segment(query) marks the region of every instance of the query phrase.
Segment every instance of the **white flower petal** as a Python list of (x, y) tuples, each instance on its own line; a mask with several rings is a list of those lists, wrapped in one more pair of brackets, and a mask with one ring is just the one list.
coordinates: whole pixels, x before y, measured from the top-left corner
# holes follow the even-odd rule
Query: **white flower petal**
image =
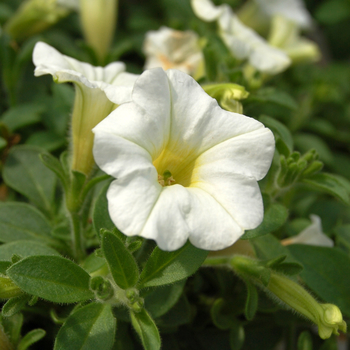
[[(234, 173), (248, 176), (260, 181), (266, 175), (271, 163), (271, 158), (274, 152), (275, 144), (274, 137), (271, 131), (265, 127), (230, 139), (216, 145), (198, 157), (196, 161), (196, 173), (201, 171), (206, 172), (212, 170), (228, 173)], [(264, 147), (260, 146), (264, 143)]]
[(277, 14), (282, 15), (298, 24), (300, 28), (306, 29), (312, 27), (312, 19), (304, 4), (302, 0), (255, 0), (259, 6), (263, 13), (271, 17)]
[(227, 210), (237, 224), (242, 227), (243, 230), (256, 228), (262, 221), (263, 217), (263, 203), (259, 187), (255, 179), (238, 174), (228, 172), (220, 171), (220, 169), (212, 169), (209, 167), (205, 169), (202, 169), (195, 175), (196, 179), (194, 183), (190, 186), (202, 189), (215, 198), (220, 205)]
[(187, 190), (183, 187), (179, 185), (175, 185), (168, 187), (164, 187), (157, 202), (154, 206), (150, 215), (140, 235), (146, 238), (156, 240), (159, 247), (164, 250), (171, 251), (178, 249), (185, 244), (190, 234), (190, 229), (186, 221), (186, 218), (191, 209), (191, 198)]
[(124, 176), (112, 182), (107, 192), (108, 206), (109, 213), (112, 220), (121, 231), (128, 236), (132, 236), (140, 234), (150, 215), (155, 204), (156, 204), (162, 190), (162, 188), (155, 179), (157, 178), (157, 171), (153, 168), (149, 168), (149, 169), (137, 171), (129, 176)]
[[(132, 143), (147, 151), (150, 157), (154, 159), (157, 158), (162, 149), (167, 142), (170, 125), (170, 118), (165, 118), (164, 115), (154, 116), (148, 115), (145, 110), (135, 103), (128, 103), (120, 106), (92, 130), (96, 134), (102, 133), (106, 134), (109, 139), (108, 143), (112, 141), (114, 137), (118, 138), (120, 137), (131, 142)], [(111, 143), (110, 157), (112, 160), (116, 151), (113, 151), (112, 145)], [(99, 145), (95, 147), (97, 153), (103, 147)], [(103, 136), (98, 136), (98, 140)]]
[(192, 187), (187, 189), (192, 197), (191, 213), (186, 219), (191, 230), (189, 239), (193, 245), (202, 249), (209, 250), (220, 250), (234, 243), (243, 234), (243, 230), (233, 219), (226, 209), (219, 202), (206, 192), (201, 189)]
[(222, 13), (225, 10), (222, 7), (213, 5), (213, 3), (209, 0), (191, 0), (191, 4), (194, 12), (196, 16), (205, 21), (211, 22), (219, 18)]
[(95, 67), (87, 63), (79, 61), (73, 58), (63, 55), (51, 46), (43, 42), (38, 42), (35, 46), (33, 53), (33, 61), (36, 67), (34, 74), (37, 76), (51, 74), (56, 82), (60, 83), (67, 82), (72, 82), (78, 84), (82, 84), (90, 88), (96, 88), (100, 89), (106, 93), (107, 97), (111, 97), (111, 101), (118, 104), (130, 101), (130, 96), (133, 84), (139, 75), (125, 73), (125, 64), (121, 62), (115, 62), (111, 63), (105, 67)]
[(321, 220), (319, 216), (311, 214), (310, 216), (312, 224), (306, 228), (297, 235), (293, 237), (282, 240), (282, 244), (286, 245), (293, 244), (303, 244), (319, 246), (330, 247), (334, 246), (333, 240), (323, 233), (322, 228)]

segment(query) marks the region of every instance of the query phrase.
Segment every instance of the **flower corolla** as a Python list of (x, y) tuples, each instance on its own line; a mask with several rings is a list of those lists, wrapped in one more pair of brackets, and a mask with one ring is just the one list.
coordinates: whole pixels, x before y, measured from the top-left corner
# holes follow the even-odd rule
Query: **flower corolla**
[(205, 93), (192, 77), (180, 71), (156, 68), (146, 71), (136, 80), (132, 94), (132, 102), (121, 105), (93, 129), (95, 135), (94, 156), (98, 166), (116, 179), (111, 184), (107, 193), (109, 215), (116, 226), (127, 236), (137, 235), (155, 240), (161, 249), (171, 251), (178, 249), (189, 239), (192, 244), (202, 249), (217, 250), (230, 246), (243, 234), (244, 230), (257, 227), (263, 219), (263, 204), (257, 181), (263, 178), (269, 169), (274, 152), (274, 138), (272, 132), (254, 119), (221, 109), (216, 101)]
[(229, 6), (225, 4), (218, 6), (213, 5), (210, 0), (191, 0), (192, 7), (196, 15), (201, 19), (209, 22), (217, 20), (219, 28), (219, 34), (226, 45), (233, 55), (238, 59), (247, 59), (252, 66), (263, 73), (272, 74), (278, 74), (287, 68), (291, 62), (288, 56), (283, 51), (269, 45), (266, 41), (250, 28), (244, 25), (238, 18)]
[(297, 24), (297, 26), (303, 29), (309, 29), (312, 25), (312, 19), (304, 4), (302, 0), (254, 0), (260, 9), (261, 13), (271, 18), (277, 15), (281, 15)]
[(312, 224), (303, 230), (297, 235), (293, 237), (282, 240), (281, 242), (283, 245), (296, 244), (303, 244), (319, 246), (330, 247), (334, 246), (333, 240), (323, 233), (322, 228), (321, 219), (319, 216), (311, 214), (310, 217)]
[(157, 31), (150, 31), (146, 33), (146, 35), (143, 47), (143, 51), (146, 57), (145, 69), (160, 67), (165, 70), (170, 69), (176, 69), (198, 78), (203, 75), (204, 67), (204, 57), (199, 44), (199, 37), (194, 31), (179, 31), (166, 27), (162, 27)]
[(55, 82), (59, 83), (70, 82), (74, 83), (76, 90), (72, 121), (73, 154), (72, 165), (72, 169), (88, 174), (93, 166), (94, 162), (92, 157), (93, 135), (91, 130), (96, 125), (120, 104), (131, 99), (131, 95), (132, 87), (138, 75), (132, 74), (125, 72), (125, 64), (121, 62), (115, 62), (110, 64), (105, 67), (95, 67), (87, 63), (81, 62), (75, 59), (62, 54), (52, 47), (47, 44), (42, 42), (38, 42), (35, 47), (33, 53), (33, 61), (36, 67), (35, 72), (35, 76), (39, 76), (47, 74), (51, 74)]

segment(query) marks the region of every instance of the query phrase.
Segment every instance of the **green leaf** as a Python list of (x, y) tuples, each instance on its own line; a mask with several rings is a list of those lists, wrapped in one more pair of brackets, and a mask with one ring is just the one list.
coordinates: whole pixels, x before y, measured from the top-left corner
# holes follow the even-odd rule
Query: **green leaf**
[(65, 171), (60, 161), (55, 157), (48, 153), (42, 153), (44, 154), (40, 154), (40, 158), (44, 165), (49, 169), (55, 173), (61, 181), (64, 186), (68, 186), (68, 175)]
[(115, 226), (111, 219), (110, 218), (108, 211), (108, 204), (106, 194), (110, 184), (108, 182), (102, 189), (96, 200), (95, 205), (93, 211), (93, 225), (95, 230), (97, 234), (99, 234), (101, 229), (104, 229), (112, 231)]
[(7, 275), (23, 290), (28, 293), (53, 302), (64, 303), (72, 303), (91, 299), (93, 295), (89, 288), (89, 283), (90, 277), (88, 273), (72, 261), (58, 256), (31, 256), (20, 261), (10, 267), (7, 271)]
[(230, 333), (230, 341), (231, 349), (234, 350), (240, 350), (243, 346), (245, 339), (245, 334), (244, 329), (237, 321), (235, 326), (231, 328)]
[(130, 315), (132, 324), (135, 330), (138, 334), (141, 340), (143, 346), (145, 350), (156, 350), (160, 349), (161, 345), (161, 341), (159, 333), (157, 328), (154, 322), (145, 309), (143, 309), (140, 313), (135, 313), (131, 311)]
[(289, 245), (288, 249), (291, 253), (305, 268), (300, 275), (307, 285), (311, 289), (327, 302), (335, 304), (348, 316), (350, 316), (350, 279), (343, 276), (350, 276), (350, 258), (340, 250), (333, 248), (304, 245), (294, 244), (296, 245)]
[(113, 346), (116, 329), (116, 320), (113, 316), (110, 304), (92, 303), (81, 308), (71, 314), (65, 322), (58, 333), (55, 343), (54, 350), (95, 350), (97, 349), (110, 350)]
[(35, 329), (26, 334), (20, 341), (18, 345), (17, 350), (24, 350), (28, 349), (31, 345), (37, 342), (43, 338), (46, 334), (46, 331), (42, 329)]
[(63, 147), (66, 143), (67, 142), (65, 137), (63, 136), (58, 135), (53, 132), (49, 131), (39, 131), (30, 135), (30, 137), (24, 142), (28, 145), (36, 146), (41, 147), (46, 150), (46, 151), (51, 152)]
[(31, 299), (31, 296), (26, 294), (22, 294), (22, 295), (9, 299), (3, 306), (2, 311), (2, 315), (6, 317), (10, 317), (23, 309)]
[(21, 330), (23, 323), (23, 314), (21, 313), (17, 313), (10, 317), (2, 317), (0, 314), (0, 323), (3, 327), (6, 333), (14, 344), (18, 343), (19, 340), (21, 336)]
[(275, 135), (276, 141), (277, 144), (280, 139), (282, 141), (288, 151), (288, 154), (285, 154), (285, 152), (281, 152), (287, 156), (291, 153), (292, 153), (294, 148), (294, 144), (292, 136), (288, 128), (283, 124), (277, 120), (268, 116), (263, 115), (259, 119), (259, 121), (263, 123), (264, 125), (272, 130)]
[(298, 263), (282, 263), (273, 267), (274, 270), (286, 275), (292, 276), (295, 275), (300, 274), (303, 269), (303, 266)]
[(245, 316), (248, 321), (249, 319), (249, 321), (253, 319), (256, 313), (258, 305), (258, 293), (256, 287), (251, 283), (247, 280), (245, 280), (245, 283), (247, 287), (247, 296), (245, 306)]
[(36, 103), (29, 103), (27, 104), (23, 104), (11, 108), (2, 115), (1, 121), (6, 124), (6, 125), (12, 132), (23, 127), (26, 126), (37, 123), (41, 121), (41, 115), (45, 108), (42, 104)]
[(0, 261), (0, 274), (6, 275), (6, 271), (11, 265), (12, 264), (11, 261)]
[(231, 306), (222, 298), (217, 298), (211, 307), (210, 312), (211, 318), (213, 322), (216, 327), (222, 330), (226, 330), (230, 328), (237, 322), (235, 316), (232, 311), (232, 308), (228, 307)]
[(4, 203), (0, 203), (0, 242), (8, 242), (20, 240), (47, 240), (50, 236), (51, 228), (50, 224), (41, 212), (29, 204), (16, 202), (8, 202)]
[(332, 174), (326, 173), (318, 173), (306, 179), (303, 179), (302, 181), (317, 190), (328, 193), (334, 196), (339, 199), (346, 204), (350, 204), (349, 192), (345, 183), (339, 177)]
[(256, 228), (252, 230), (247, 230), (241, 239), (250, 239), (265, 235), (269, 233), (273, 232), (279, 229), (285, 222), (288, 217), (288, 212), (287, 208), (280, 204), (276, 203), (270, 205), (265, 211), (263, 222)]
[(280, 241), (277, 238), (270, 234), (269, 234), (262, 237), (258, 237), (250, 241), (254, 248), (258, 258), (264, 260), (268, 260), (278, 258), (276, 257), (286, 256), (286, 262), (298, 262), (292, 255), (286, 247), (281, 245)]
[(38, 156), (44, 151), (42, 149), (24, 145), (22, 146), (17, 146), (12, 148), (5, 163), (3, 171), (3, 177), (6, 184), (25, 196), (46, 212), (51, 213), (54, 200), (55, 187), (56, 183), (56, 176), (48, 169), (43, 165)]
[(135, 286), (138, 281), (139, 277), (139, 272), (137, 264), (132, 254), (128, 251), (123, 242), (112, 233), (105, 230), (102, 235), (102, 249), (112, 275), (115, 282), (120, 288), (125, 289)]
[(299, 335), (298, 339), (297, 348), (298, 346), (297, 350), (313, 350), (312, 342), (312, 338), (309, 332), (308, 331), (304, 331)]
[(165, 252), (156, 247), (149, 258), (140, 276), (140, 288), (147, 287), (164, 285), (173, 283), (179, 281), (188, 277), (195, 273), (204, 261), (208, 254), (208, 251), (202, 250), (193, 246), (190, 241), (181, 248), (173, 252)]
[(36, 255), (50, 255), (61, 256), (57, 251), (42, 243), (26, 240), (19, 240), (13, 242), (7, 243), (0, 246), (0, 260), (11, 261), (11, 257), (15, 254), (20, 256), (23, 258)]
[(176, 304), (180, 297), (183, 291), (184, 286), (186, 281), (184, 280), (167, 286), (163, 286), (160, 288), (155, 288), (152, 292), (147, 294), (144, 299), (145, 307), (152, 317), (155, 318), (159, 317), (163, 315), (167, 312)]
[(320, 3), (316, 11), (315, 16), (318, 21), (323, 24), (330, 25), (338, 23), (347, 20), (350, 16), (350, 7), (348, 1), (340, 0), (330, 0), (325, 2)]
[(7, 146), (7, 141), (2, 137), (0, 137), (0, 150)]

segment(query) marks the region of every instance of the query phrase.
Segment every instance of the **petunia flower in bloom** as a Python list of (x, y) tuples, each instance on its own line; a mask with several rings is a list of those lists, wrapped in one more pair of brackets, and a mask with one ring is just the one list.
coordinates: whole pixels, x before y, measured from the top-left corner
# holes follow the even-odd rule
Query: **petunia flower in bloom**
[(38, 42), (35, 47), (33, 53), (33, 61), (36, 67), (35, 72), (35, 76), (39, 76), (47, 74), (51, 74), (56, 83), (70, 82), (74, 83), (76, 92), (72, 120), (72, 132), (73, 146), (72, 169), (79, 171), (88, 175), (94, 164), (92, 153), (93, 141), (93, 137), (92, 128), (102, 120), (120, 104), (131, 99), (131, 95), (132, 87), (138, 75), (126, 73), (124, 63), (120, 62), (115, 62), (110, 64), (105, 67), (94, 67), (87, 63), (80, 62), (73, 58), (63, 55), (52, 47), (42, 42)]
[(221, 109), (215, 100), (207, 95), (193, 78), (177, 70), (163, 71), (160, 67), (145, 71), (135, 82), (130, 103), (123, 104), (93, 129), (95, 135), (94, 148), (95, 161), (102, 170), (116, 178), (111, 184), (107, 194), (109, 214), (116, 226), (127, 236), (137, 235), (155, 240), (161, 249), (171, 251), (181, 248), (188, 239), (197, 247), (209, 250), (218, 250), (230, 246), (243, 234), (244, 230), (257, 227), (263, 219), (263, 204), (257, 181), (263, 178), (269, 169), (274, 151), (274, 137), (270, 130), (254, 119)]
[(269, 74), (277, 74), (288, 68), (291, 62), (288, 56), (281, 50), (270, 45), (261, 37), (251, 29), (247, 27), (241, 22), (228, 5), (224, 4), (216, 7), (210, 0), (191, 0), (192, 7), (196, 15), (201, 19), (209, 22), (217, 20), (219, 29), (219, 34), (226, 45), (236, 59), (247, 59), (252, 66), (261, 72)]
[(282, 240), (281, 242), (283, 245), (296, 244), (304, 244), (320, 246), (329, 247), (335, 246), (333, 240), (323, 233), (322, 228), (321, 220), (319, 216), (315, 215), (310, 215), (311, 220), (312, 224), (306, 228), (297, 235), (293, 237)]
[(146, 57), (145, 69), (160, 67), (165, 70), (173, 68), (181, 71), (198, 78), (203, 75), (204, 69), (204, 58), (199, 43), (199, 37), (194, 31), (179, 31), (163, 26), (157, 31), (150, 31), (146, 33), (146, 35), (143, 47), (143, 51)]

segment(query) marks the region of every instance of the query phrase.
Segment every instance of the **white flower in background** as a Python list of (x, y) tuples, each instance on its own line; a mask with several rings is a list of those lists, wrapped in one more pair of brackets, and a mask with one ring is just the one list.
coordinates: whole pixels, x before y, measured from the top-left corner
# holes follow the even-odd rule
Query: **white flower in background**
[(136, 81), (132, 94), (132, 102), (123, 104), (93, 129), (95, 134), (94, 149), (95, 160), (99, 167), (116, 179), (110, 186), (107, 194), (109, 214), (116, 226), (127, 236), (137, 235), (155, 240), (161, 249), (171, 251), (178, 249), (189, 239), (194, 245), (202, 249), (217, 250), (230, 246), (243, 234), (244, 230), (257, 227), (263, 219), (263, 207), (261, 195), (257, 181), (263, 178), (269, 169), (274, 152), (274, 137), (270, 130), (254, 119), (221, 109), (215, 100), (207, 95), (193, 78), (177, 70), (163, 71), (160, 67), (145, 71)]
[(291, 59), (293, 63), (303, 62), (308, 61), (317, 61), (321, 56), (321, 54), (317, 44), (312, 41), (305, 38), (301, 37), (300, 33), (300, 29), (296, 23), (292, 21), (281, 15), (276, 15), (272, 18), (271, 25), (270, 33), (268, 41), (271, 45), (279, 48), (283, 50)]
[(297, 235), (293, 237), (282, 240), (281, 242), (283, 245), (296, 244), (305, 244), (318, 246), (331, 247), (335, 246), (333, 240), (323, 233), (322, 230), (321, 220), (319, 216), (315, 215), (310, 215), (310, 217), (312, 224), (306, 228)]
[(61, 6), (65, 7), (69, 9), (79, 11), (80, 7), (79, 2), (81, 0), (57, 0), (57, 4)]
[(180, 31), (165, 27), (161, 27), (158, 31), (150, 31), (146, 33), (146, 35), (143, 47), (143, 51), (146, 57), (145, 69), (160, 67), (165, 70), (173, 68), (194, 76), (195, 78), (199, 78), (204, 73), (204, 59), (203, 54), (199, 45), (199, 37), (194, 31)]
[(312, 25), (312, 19), (304, 4), (303, 0), (254, 0), (258, 6), (262, 14), (264, 14), (271, 18), (277, 15), (281, 15), (297, 24), (297, 26), (303, 29), (309, 29)]
[(234, 56), (239, 59), (248, 59), (249, 63), (258, 70), (264, 73), (271, 74), (276, 74), (281, 72), (287, 68), (291, 62), (288, 56), (282, 51), (270, 45), (261, 37), (251, 29), (247, 27), (241, 22), (228, 5), (224, 4), (220, 6), (214, 6), (210, 0), (191, 0), (192, 7), (196, 15), (201, 19), (209, 22), (217, 20), (219, 28), (219, 34), (226, 45)]
[(130, 100), (131, 96), (132, 87), (135, 81), (138, 76), (125, 72), (125, 65), (121, 62), (115, 62), (110, 64), (105, 67), (95, 67), (87, 63), (81, 62), (73, 58), (63, 55), (52, 47), (42, 42), (38, 42), (35, 47), (33, 53), (33, 61), (36, 67), (35, 72), (35, 76), (39, 76), (47, 74), (51, 74), (56, 83), (72, 82), (75, 86), (76, 90), (72, 121), (73, 154), (72, 165), (72, 169), (88, 174), (93, 166), (94, 162), (92, 155), (93, 137), (92, 128), (105, 118), (109, 113), (115, 109), (117, 105)]

